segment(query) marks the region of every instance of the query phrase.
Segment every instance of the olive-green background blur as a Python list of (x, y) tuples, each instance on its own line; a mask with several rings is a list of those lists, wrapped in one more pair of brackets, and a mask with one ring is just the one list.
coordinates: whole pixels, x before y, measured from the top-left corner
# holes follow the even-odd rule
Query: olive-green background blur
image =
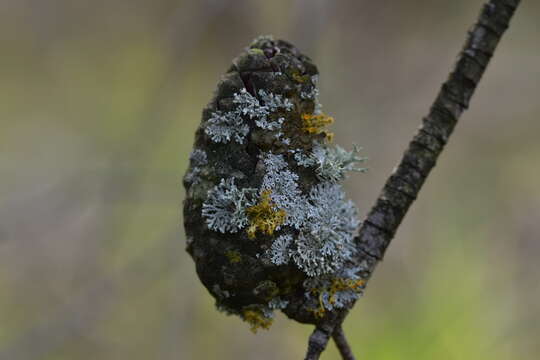
[[(271, 330), (253, 335), (245, 323), (214, 310), (212, 298), (198, 281), (192, 261), (184, 250), (181, 207), (184, 190), (180, 184), (202, 109), (232, 58), (258, 34), (272, 34), (289, 40), (314, 59), (321, 73), (321, 100), (327, 113), (335, 117), (336, 142), (347, 147), (359, 143), (369, 158), (369, 173), (354, 175), (347, 181), (347, 191), (365, 215), (446, 77), (481, 4), (481, 0), (339, 1), (306, 0), (280, 1), (205, 0), (201, 1), (1, 0), (0, 13), (0, 360), (301, 359), (311, 327), (293, 323), (280, 314)], [(540, 359), (540, 103), (540, 2), (523, 1), (462, 121), (372, 279), (365, 298), (358, 303), (345, 325), (352, 346), (360, 359)], [(338, 359), (333, 344), (322, 358)]]

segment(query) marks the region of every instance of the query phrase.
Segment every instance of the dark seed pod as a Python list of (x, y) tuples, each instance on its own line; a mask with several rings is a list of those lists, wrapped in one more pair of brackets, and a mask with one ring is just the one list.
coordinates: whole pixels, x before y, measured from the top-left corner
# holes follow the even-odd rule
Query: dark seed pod
[(354, 264), (355, 247), (353, 241), (358, 224), (355, 205), (347, 200), (339, 183), (350, 170), (364, 171), (355, 166), (364, 159), (357, 156), (358, 149), (347, 151), (340, 147), (331, 145), (333, 135), (326, 129), (334, 120), (321, 112), (317, 87), (318, 71), (312, 61), (287, 42), (269, 37), (259, 37), (234, 60), (233, 64), (218, 84), (213, 98), (203, 111), (201, 124), (197, 131), (189, 168), (184, 178), (186, 197), (184, 204), (184, 217), (188, 251), (195, 261), (198, 275), (205, 286), (215, 298), (219, 309), (238, 315), (251, 324), (252, 329), (268, 328), (273, 318), (273, 311), (279, 309), (295, 320), (315, 324), (334, 310), (348, 306), (361, 295), (366, 275), (362, 264)]

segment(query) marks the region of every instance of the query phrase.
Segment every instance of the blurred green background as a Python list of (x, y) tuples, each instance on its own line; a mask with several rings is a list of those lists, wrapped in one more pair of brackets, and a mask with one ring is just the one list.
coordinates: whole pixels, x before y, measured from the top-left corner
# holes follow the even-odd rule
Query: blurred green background
[[(289, 322), (281, 314), (271, 330), (253, 335), (244, 322), (217, 312), (211, 298), (196, 277), (193, 262), (185, 252), (180, 208), (184, 192), (181, 182), (202, 109), (232, 58), (259, 33), (288, 39), (313, 58), (321, 73), (321, 100), (327, 113), (335, 117), (336, 142), (343, 145), (360, 144), (369, 158), (369, 173), (349, 178), (346, 188), (365, 216), (446, 76), (481, 5), (481, 0), (338, 1), (310, 0), (281, 1), (207, 0), (196, 1), (162, 0), (148, 1), (1, 0), (0, 5), (0, 360), (146, 359), (301, 359), (311, 327)], [(540, 120), (540, 2), (524, 1), (450, 143), (369, 285), (367, 296), (359, 302), (344, 325), (355, 352), (362, 359), (540, 359)], [(333, 344), (322, 358), (338, 359)]]

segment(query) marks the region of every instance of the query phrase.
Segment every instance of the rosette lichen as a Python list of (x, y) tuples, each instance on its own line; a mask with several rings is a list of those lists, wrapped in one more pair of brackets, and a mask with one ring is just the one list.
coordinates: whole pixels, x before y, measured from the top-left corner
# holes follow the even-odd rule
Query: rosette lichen
[(335, 120), (321, 112), (318, 97), (318, 71), (312, 61), (287, 42), (260, 36), (236, 60), (218, 84), (214, 97), (204, 110), (200, 127), (196, 133), (194, 150), (184, 181), (186, 196), (184, 204), (184, 219), (187, 238), (187, 249), (195, 261), (200, 279), (216, 300), (219, 309), (239, 316), (251, 325), (253, 330), (270, 327), (275, 310), (281, 310), (290, 317), (302, 322), (316, 323), (330, 312), (348, 306), (361, 295), (364, 286), (365, 268), (354, 263), (355, 253), (354, 239), (359, 224), (355, 205), (347, 199), (340, 183), (348, 171), (364, 171), (357, 165), (365, 159), (358, 156), (358, 147), (350, 152), (332, 144), (333, 135), (327, 128)]

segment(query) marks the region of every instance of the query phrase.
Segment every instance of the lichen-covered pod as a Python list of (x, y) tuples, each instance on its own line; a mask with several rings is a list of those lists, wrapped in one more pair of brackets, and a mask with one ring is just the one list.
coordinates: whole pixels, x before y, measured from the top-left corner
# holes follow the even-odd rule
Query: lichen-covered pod
[(186, 197), (184, 204), (184, 219), (187, 238), (187, 250), (193, 258), (201, 281), (215, 298), (218, 309), (240, 316), (255, 329), (270, 327), (274, 310), (279, 309), (300, 322), (315, 323), (335, 309), (347, 306), (362, 293), (365, 275), (362, 266), (353, 262), (355, 249), (353, 241), (358, 224), (356, 209), (353, 203), (347, 200), (339, 182), (343, 180), (347, 171), (364, 169), (355, 166), (364, 159), (357, 156), (358, 148), (350, 152), (332, 144), (332, 134), (326, 129), (334, 120), (322, 113), (317, 90), (318, 71), (312, 61), (287, 42), (266, 36), (257, 39), (233, 61), (233, 65), (219, 82), (214, 96), (203, 112), (202, 121), (197, 131), (189, 168), (184, 178)]

